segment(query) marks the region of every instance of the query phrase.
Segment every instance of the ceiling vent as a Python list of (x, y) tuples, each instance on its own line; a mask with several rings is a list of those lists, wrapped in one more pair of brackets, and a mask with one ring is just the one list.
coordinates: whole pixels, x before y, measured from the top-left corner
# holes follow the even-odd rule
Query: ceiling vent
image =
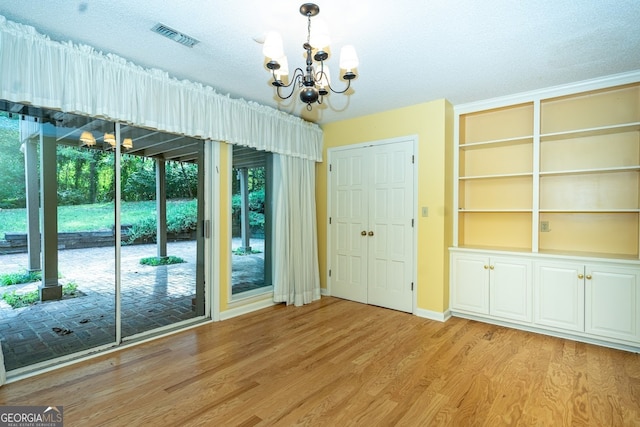
[(176, 42), (184, 45), (188, 47), (192, 47), (201, 41), (192, 37), (179, 32), (163, 24), (157, 23), (151, 30)]

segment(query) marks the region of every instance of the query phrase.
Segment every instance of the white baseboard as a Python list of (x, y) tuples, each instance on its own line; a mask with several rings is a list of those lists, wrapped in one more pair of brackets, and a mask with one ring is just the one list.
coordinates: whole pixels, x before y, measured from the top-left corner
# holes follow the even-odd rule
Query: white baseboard
[(537, 333), (564, 339), (592, 344), (615, 349), (636, 353), (640, 353), (640, 346), (631, 344), (627, 344), (620, 342), (606, 341), (577, 332), (573, 333), (552, 329), (548, 329), (505, 321), (465, 313), (461, 313), (456, 311), (454, 315), (455, 317), (511, 328), (533, 333)]
[(229, 309), (223, 312), (220, 312), (220, 319), (221, 321), (229, 319), (256, 311), (265, 308), (270, 307), (276, 304), (271, 297), (268, 299), (262, 300), (251, 303), (237, 307)]
[(444, 312), (437, 312), (420, 308), (416, 308), (415, 312), (414, 314), (419, 317), (425, 318), (431, 320), (442, 322), (446, 322), (447, 320), (451, 318), (451, 313), (449, 309)]
[(326, 288), (320, 288), (321, 296), (331, 296), (329, 292)]

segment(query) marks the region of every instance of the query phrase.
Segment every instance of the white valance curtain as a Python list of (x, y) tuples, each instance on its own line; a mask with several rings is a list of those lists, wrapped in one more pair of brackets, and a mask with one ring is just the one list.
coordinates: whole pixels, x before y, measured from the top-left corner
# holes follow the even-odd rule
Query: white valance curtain
[(199, 138), (223, 141), (281, 154), (317, 161), (322, 161), (322, 131), (318, 126), (269, 107), (219, 94), (213, 88), (189, 81), (180, 81), (159, 70), (143, 68), (114, 55), (101, 53), (89, 46), (51, 41), (47, 36), (37, 33), (33, 27), (9, 21), (0, 15), (0, 99), (132, 124)]
[(320, 284), (317, 251), (316, 215), (315, 206), (315, 163), (309, 160), (287, 156), (274, 155), (274, 227), (274, 283), (274, 301), (299, 306), (320, 299)]

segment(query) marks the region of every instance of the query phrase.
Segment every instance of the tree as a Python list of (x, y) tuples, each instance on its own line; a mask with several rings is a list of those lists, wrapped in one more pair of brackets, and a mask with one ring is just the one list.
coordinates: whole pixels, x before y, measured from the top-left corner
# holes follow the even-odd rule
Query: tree
[(10, 118), (6, 112), (0, 112), (0, 208), (6, 209), (24, 207), (25, 202), (24, 156), (20, 150), (21, 144), (19, 137), (19, 123), (17, 118)]

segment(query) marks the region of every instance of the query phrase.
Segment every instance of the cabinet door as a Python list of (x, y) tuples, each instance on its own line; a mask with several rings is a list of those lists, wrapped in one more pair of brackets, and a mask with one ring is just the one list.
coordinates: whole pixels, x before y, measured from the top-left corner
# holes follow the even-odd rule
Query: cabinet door
[(586, 307), (585, 311), (586, 323), (586, 332), (605, 337), (640, 342), (638, 313), (640, 302), (638, 289), (640, 274), (637, 269), (616, 267), (603, 265), (589, 265), (585, 270), (585, 289)]
[(482, 256), (476, 256), (464, 254), (456, 254), (452, 256), (452, 270), (451, 274), (452, 282), (452, 290), (451, 301), (453, 310), (458, 310), (472, 313), (483, 314), (489, 314), (489, 258)]
[(532, 318), (531, 311), (532, 300), (531, 295), (531, 262), (527, 260), (504, 258), (490, 258), (490, 315), (512, 320), (527, 322), (531, 322)]
[(581, 264), (545, 263), (536, 263), (534, 270), (534, 324), (574, 331), (584, 331), (584, 266)]

